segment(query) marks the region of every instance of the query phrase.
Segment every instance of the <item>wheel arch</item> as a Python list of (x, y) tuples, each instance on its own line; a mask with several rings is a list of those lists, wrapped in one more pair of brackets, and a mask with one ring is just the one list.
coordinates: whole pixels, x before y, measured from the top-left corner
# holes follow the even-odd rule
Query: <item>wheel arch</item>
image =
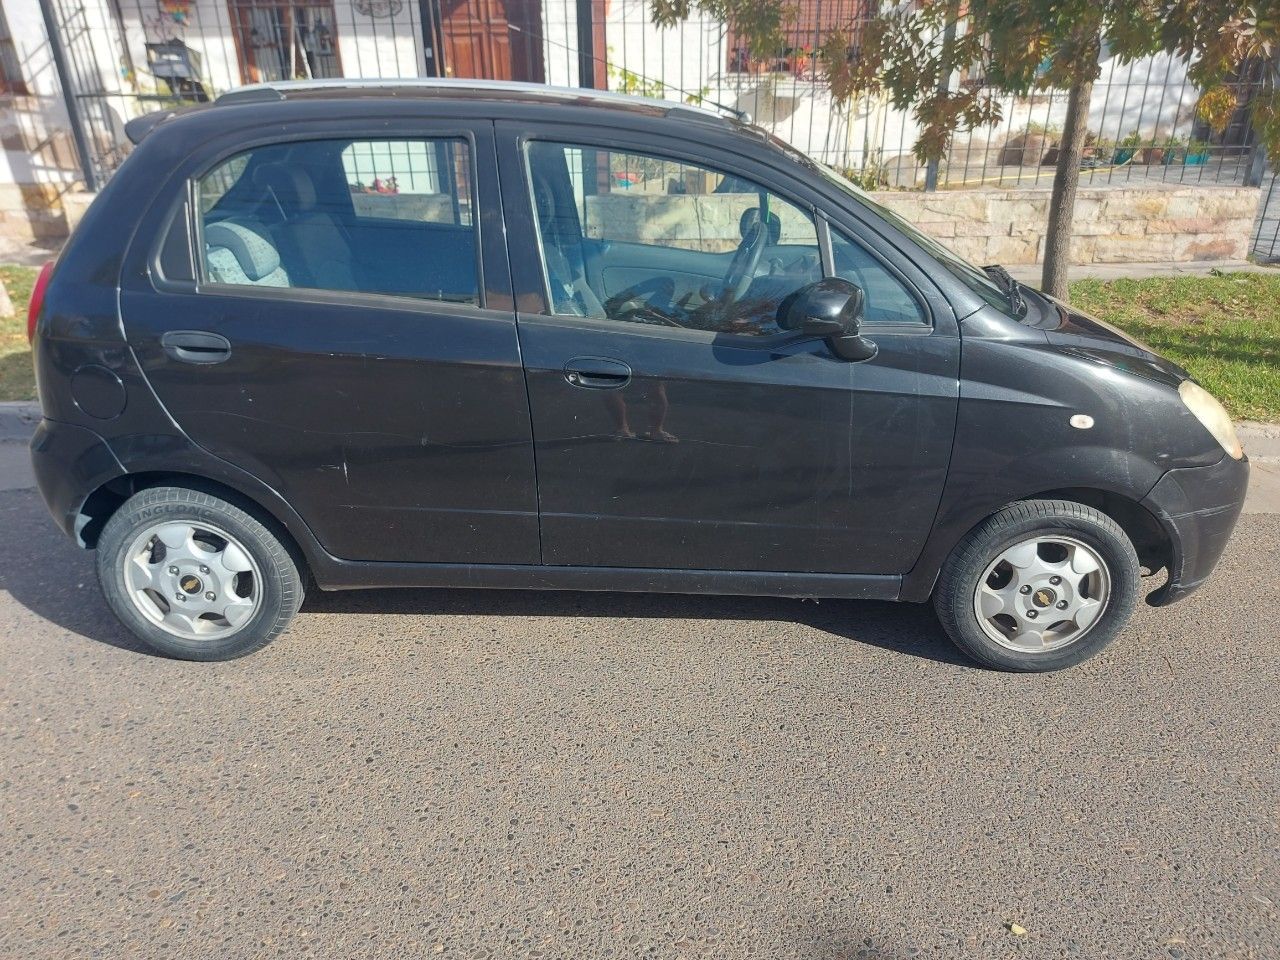
[(944, 562), (964, 539), (989, 518), (1014, 503), (1031, 500), (1060, 500), (1077, 503), (1094, 508), (1115, 522), (1132, 542), (1141, 565), (1153, 573), (1166, 568), (1172, 563), (1174, 546), (1169, 531), (1138, 499), (1127, 494), (1099, 486), (1077, 485), (1040, 490), (992, 504), (973, 519), (966, 527), (953, 530), (944, 549), (935, 551), (936, 562), (930, 563), (928, 569), (920, 565), (906, 576), (900, 599), (921, 602), (928, 600), (932, 594)]
[(104, 482), (86, 497), (79, 510), (75, 525), (77, 539), (83, 548), (95, 549), (102, 529), (123, 503), (135, 494), (143, 490), (169, 486), (191, 489), (222, 499), (251, 515), (279, 539), (301, 571), (309, 571), (311, 566), (308, 554), (291, 528), (289, 520), (279, 515), (249, 493), (222, 481), (191, 473), (158, 470), (126, 473)]
[(1134, 546), (1141, 565), (1153, 573), (1167, 567), (1171, 561), (1173, 545), (1169, 533), (1156, 517), (1137, 500), (1124, 494), (1093, 487), (1067, 487), (1047, 490), (1021, 499), (1038, 500), (1064, 500), (1090, 506), (1107, 516), (1119, 525)]

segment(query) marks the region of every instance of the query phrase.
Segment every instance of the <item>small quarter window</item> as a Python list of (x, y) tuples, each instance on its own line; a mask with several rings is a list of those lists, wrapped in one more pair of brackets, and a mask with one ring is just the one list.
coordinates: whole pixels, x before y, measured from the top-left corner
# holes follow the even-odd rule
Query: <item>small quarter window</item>
[(858, 242), (832, 227), (831, 231), (832, 251), (835, 275), (850, 281), (862, 288), (865, 298), (863, 320), (872, 323), (924, 324), (928, 321), (918, 300), (902, 281), (880, 260)]
[(402, 296), (479, 304), (478, 238), (474, 227), (471, 158), (466, 142), (452, 137), (397, 140), (328, 140), (267, 145), (228, 159), (203, 177), (199, 184), (204, 278), (213, 285), (302, 288)]

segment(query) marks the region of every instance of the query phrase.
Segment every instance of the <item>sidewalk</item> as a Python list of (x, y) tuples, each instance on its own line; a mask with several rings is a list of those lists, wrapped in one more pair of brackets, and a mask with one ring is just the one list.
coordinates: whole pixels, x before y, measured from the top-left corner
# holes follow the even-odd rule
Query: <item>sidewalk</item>
[[(1231, 260), (1178, 263), (1164, 262), (1072, 265), (1068, 270), (1069, 280), (1087, 279), (1110, 280), (1126, 278), (1193, 276), (1202, 276), (1217, 272), (1271, 273), (1280, 276), (1280, 267), (1264, 266), (1246, 260)], [(1009, 273), (1017, 280), (1030, 286), (1039, 288), (1042, 274), (1042, 264), (1008, 266)]]
[(0, 265), (13, 265), (37, 267), (56, 257), (65, 242), (65, 238), (56, 238), (28, 241), (0, 238)]

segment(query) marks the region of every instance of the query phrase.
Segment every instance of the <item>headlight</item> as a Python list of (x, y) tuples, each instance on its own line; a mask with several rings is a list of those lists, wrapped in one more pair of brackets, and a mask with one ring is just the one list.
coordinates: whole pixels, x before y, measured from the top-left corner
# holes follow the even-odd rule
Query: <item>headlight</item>
[(1237, 436), (1231, 418), (1223, 406), (1208, 392), (1190, 380), (1184, 380), (1179, 387), (1179, 393), (1183, 401), (1192, 414), (1198, 419), (1229, 455), (1235, 459), (1241, 459), (1244, 453), (1242, 445)]

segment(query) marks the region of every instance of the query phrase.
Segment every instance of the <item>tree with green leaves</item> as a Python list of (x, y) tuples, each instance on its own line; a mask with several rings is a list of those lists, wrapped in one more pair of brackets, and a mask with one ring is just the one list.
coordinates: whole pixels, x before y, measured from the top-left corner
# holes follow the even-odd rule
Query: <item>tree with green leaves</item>
[[(1191, 61), (1190, 77), (1203, 92), (1196, 112), (1217, 131), (1224, 130), (1239, 103), (1229, 80), (1251, 60), (1268, 63), (1262, 90), (1252, 100), (1252, 125), (1274, 168), (1280, 168), (1280, 85), (1274, 65), (1280, 46), (1280, 3), (1275, 0), (912, 0), (882, 8), (869, 22), (849, 23), (830, 32), (815, 53), (816, 64), (836, 103), (847, 103), (864, 94), (883, 94), (895, 108), (911, 111), (921, 130), (913, 152), (922, 163), (941, 161), (957, 133), (1000, 122), (1004, 97), (1048, 89), (1067, 90), (1066, 119), (1057, 157), (1046, 235), (1042, 288), (1064, 300), (1072, 220), (1093, 84), (1099, 74), (1104, 38), (1110, 54), (1124, 63), (1165, 51)], [(786, 24), (794, 19), (794, 9), (776, 0), (649, 0), (652, 19), (658, 26), (674, 26), (696, 11), (723, 20), (758, 58), (785, 47)], [(984, 85), (952, 87), (951, 78), (962, 70), (983, 77)], [(856, 36), (857, 56), (848, 55)]]

